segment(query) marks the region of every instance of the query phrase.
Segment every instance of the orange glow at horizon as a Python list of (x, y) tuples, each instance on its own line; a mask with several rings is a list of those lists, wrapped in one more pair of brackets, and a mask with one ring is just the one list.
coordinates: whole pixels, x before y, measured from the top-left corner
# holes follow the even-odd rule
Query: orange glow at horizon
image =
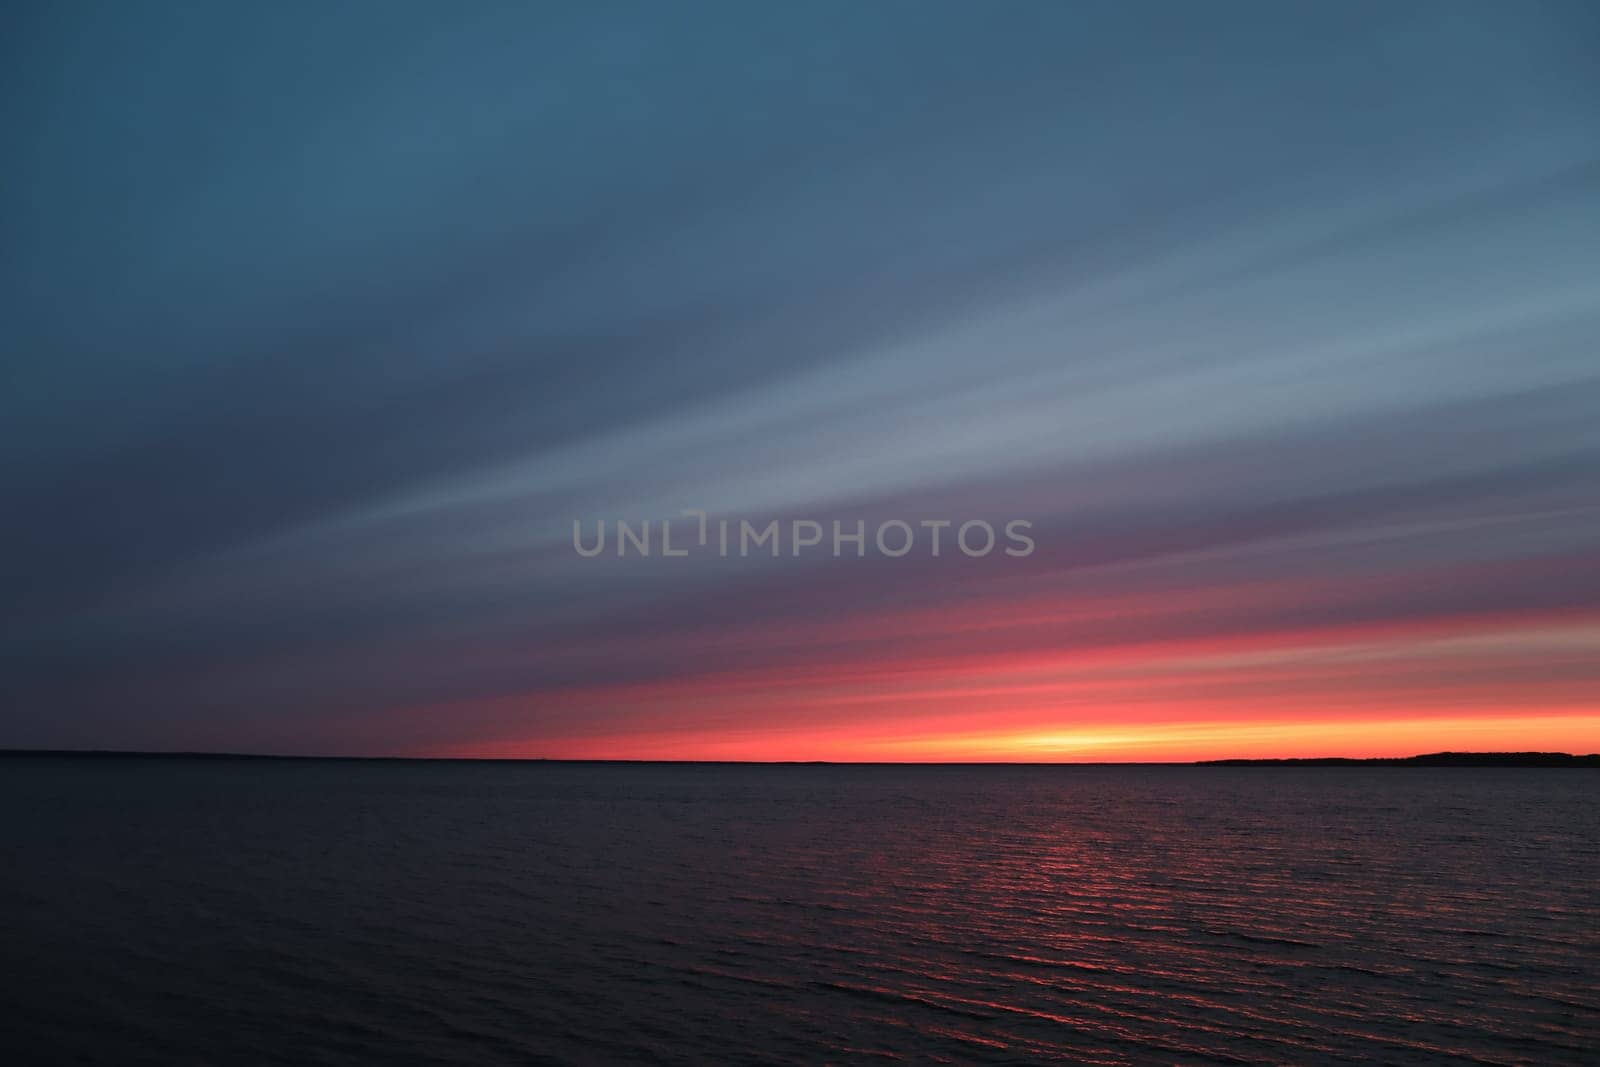
[(1183, 762), (1229, 758), (1398, 757), (1448, 750), (1600, 752), (1600, 712), (1413, 718), (1366, 722), (1337, 721), (1206, 721), (1064, 727), (1056, 730), (885, 734), (870, 726), (827, 733), (797, 731), (666, 732), (620, 736), (456, 746), (430, 751), (430, 755), (484, 758), (707, 760), (770, 762)]
[[(918, 653), (727, 669), (652, 682), (618, 683), (421, 710), (413, 714), (449, 724), (473, 723), (479, 741), (445, 739), (407, 754), (526, 758), (879, 762), (1173, 762), (1239, 757), (1389, 757), (1445, 750), (1600, 752), (1600, 706), (1592, 676), (1600, 629), (1593, 620), (1551, 617), (1417, 628), (1336, 628), (1316, 633), (1278, 633), (1240, 640), (1181, 640), (1049, 654), (976, 644), (963, 655), (930, 656)], [(530, 708), (539, 710), (540, 733), (525, 734)]]

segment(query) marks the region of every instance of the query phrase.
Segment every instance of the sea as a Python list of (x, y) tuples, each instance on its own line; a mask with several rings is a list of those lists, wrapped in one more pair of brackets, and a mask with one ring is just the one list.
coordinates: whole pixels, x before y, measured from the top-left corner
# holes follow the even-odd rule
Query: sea
[(0, 758), (0, 1063), (61, 1064), (1151, 1063), (1600, 1064), (1600, 772), (1571, 769), (1361, 767), (735, 765), (33, 757)]

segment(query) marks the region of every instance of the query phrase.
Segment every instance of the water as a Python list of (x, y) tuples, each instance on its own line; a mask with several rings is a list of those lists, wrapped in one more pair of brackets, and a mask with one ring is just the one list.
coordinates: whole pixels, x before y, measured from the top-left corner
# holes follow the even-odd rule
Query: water
[(1600, 774), (1584, 770), (514, 765), (116, 761), (0, 759), (0, 826), (7, 849), (0, 889), (0, 1046), (23, 1049), (22, 1062), (276, 1063), (805, 1062), (877, 1059), (919, 1062), (1384, 1062), (1594, 1063), (1600, 1056)]

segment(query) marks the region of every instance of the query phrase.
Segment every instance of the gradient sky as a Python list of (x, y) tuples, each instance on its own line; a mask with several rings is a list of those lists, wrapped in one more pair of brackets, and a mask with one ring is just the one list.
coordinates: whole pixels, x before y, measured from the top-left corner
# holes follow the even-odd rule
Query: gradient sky
[[(8, 5), (0, 38), (0, 124), (8, 151), (0, 193), (1, 746), (588, 757), (842, 759), (1175, 759), (1237, 755), (1389, 755), (1448, 748), (1600, 750), (1600, 7), (1587, 3), (874, 3), (44, 3)], [(1028, 558), (580, 559), (571, 520), (668, 518), (688, 507), (733, 517), (1031, 519), (1038, 550)]]

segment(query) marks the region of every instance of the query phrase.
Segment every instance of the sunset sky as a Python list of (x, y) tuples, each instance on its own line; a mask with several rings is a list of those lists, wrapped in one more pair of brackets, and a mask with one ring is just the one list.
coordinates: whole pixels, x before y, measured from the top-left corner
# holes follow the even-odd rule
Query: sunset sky
[[(1600, 751), (1600, 6), (1588, 3), (802, 3), (10, 4), (0, 36), (0, 353), (0, 747), (602, 758), (841, 760), (1178, 760), (1229, 756), (1396, 755), (1445, 749)], [(943, 555), (579, 556), (571, 524), (680, 518), (683, 508), (749, 521), (1030, 520), (1037, 549), (1028, 557)]]

